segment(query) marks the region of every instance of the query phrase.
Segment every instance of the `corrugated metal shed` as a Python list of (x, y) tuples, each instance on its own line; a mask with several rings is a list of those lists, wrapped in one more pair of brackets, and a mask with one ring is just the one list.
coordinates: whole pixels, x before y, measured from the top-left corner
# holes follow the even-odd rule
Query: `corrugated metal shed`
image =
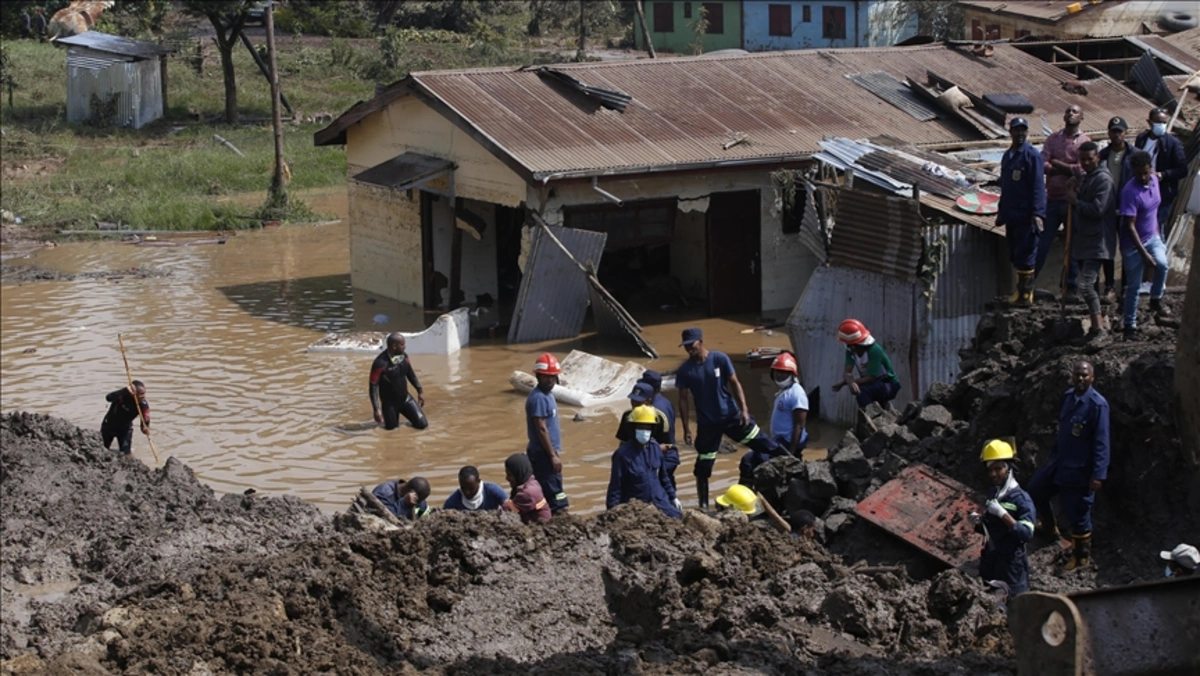
[(87, 32), (55, 40), (59, 44), (88, 49), (108, 54), (122, 56), (137, 60), (148, 59), (156, 59), (160, 56), (172, 53), (176, 51), (172, 48), (96, 31)]
[(829, 264), (883, 274), (907, 282), (915, 281), (921, 251), (921, 230), (923, 223), (917, 202), (909, 199), (858, 190), (843, 189), (839, 192), (830, 248)]
[[(928, 70), (982, 95), (998, 89), (1021, 91), (1043, 114), (1055, 116), (1072, 103), (1087, 106), (1086, 124), (1101, 125), (1114, 114), (1138, 120), (1148, 106), (1144, 100), (1111, 79), (1090, 83), (1087, 98), (1065, 92), (1060, 85), (1074, 76), (1010, 45), (1000, 44), (988, 59), (942, 45), (868, 49), (811, 50), (711, 57), (562, 64), (554, 68), (592, 85), (630, 94), (632, 101), (624, 112), (583, 105), (532, 70), (492, 69), (414, 73), (403, 85), (473, 135), (527, 178), (628, 174), (799, 160), (819, 150), (818, 142), (827, 136), (865, 137), (889, 133), (913, 144), (954, 144), (977, 138), (978, 133), (955, 121), (938, 119), (922, 122), (845, 78), (846, 74), (876, 71), (925, 83)], [(345, 143), (345, 129), (403, 94), (393, 85), (379, 100), (358, 104), (313, 137), (317, 144)], [(1104, 134), (1105, 129), (1088, 127), (1084, 132)], [(746, 142), (728, 145), (744, 134)]]
[[(581, 332), (589, 302), (589, 285), (585, 272), (579, 267), (590, 261), (598, 269), (607, 237), (606, 233), (559, 227), (538, 226), (533, 228), (527, 265), (521, 280), (515, 309), (508, 336), (508, 343), (524, 343), (576, 337)], [(572, 255), (565, 253), (552, 237), (546, 235), (547, 228)]]
[(119, 126), (126, 126), (138, 129), (163, 115), (163, 94), (161, 84), (161, 69), (158, 60), (131, 60), (127, 57), (73, 47), (67, 50), (67, 119), (71, 124), (87, 121), (93, 117), (92, 100), (93, 94), (101, 103), (115, 98), (116, 111), (111, 122)]

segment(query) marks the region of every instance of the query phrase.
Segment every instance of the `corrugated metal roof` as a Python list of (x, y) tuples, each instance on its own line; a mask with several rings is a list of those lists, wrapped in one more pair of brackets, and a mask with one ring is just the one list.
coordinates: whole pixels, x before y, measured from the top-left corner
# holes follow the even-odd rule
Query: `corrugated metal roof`
[(437, 175), (453, 168), (453, 162), (417, 153), (406, 152), (368, 169), (352, 177), (352, 180), (398, 190), (402, 190), (411, 185)]
[[(414, 73), (404, 86), (393, 85), (382, 97), (394, 100), (406, 87), (486, 142), (492, 150), (532, 179), (564, 174), (574, 176), (661, 171), (801, 159), (819, 150), (818, 142), (827, 136), (865, 137), (889, 133), (911, 144), (949, 144), (979, 138), (976, 132), (956, 121), (938, 119), (921, 122), (843, 77), (847, 74), (882, 70), (897, 78), (925, 82), (930, 69), (978, 94), (1017, 89), (1041, 111), (1054, 116), (1073, 103), (1087, 106), (1086, 124), (1100, 124), (1115, 114), (1138, 120), (1148, 106), (1144, 100), (1111, 79), (1090, 83), (1087, 98), (1064, 92), (1059, 85), (1073, 76), (1009, 45), (1000, 44), (988, 59), (942, 45), (892, 48), (790, 51), (703, 58), (681, 58), (556, 65), (555, 69), (595, 86), (627, 93), (633, 98), (624, 112), (582, 105), (531, 70), (490, 69)], [(387, 105), (379, 100), (358, 104), (313, 137), (318, 144), (345, 142), (345, 128)], [(727, 143), (743, 135), (747, 141), (726, 148)], [(1098, 127), (1083, 130), (1103, 134), (1106, 130)]]
[(1161, 105), (1174, 100), (1174, 96), (1167, 86), (1151, 53), (1147, 50), (1130, 70), (1131, 77), (1149, 96), (1156, 104)]
[(1188, 49), (1189, 42), (1187, 33), (1195, 33), (1195, 38), (1190, 41), (1193, 50), (1200, 50), (1200, 29), (1195, 29), (1176, 35), (1185, 36), (1180, 41), (1172, 40), (1178, 36), (1163, 37), (1152, 35), (1125, 38), (1130, 42), (1140, 47), (1147, 48), (1153, 51), (1155, 56), (1166, 59), (1181, 66), (1190, 73), (1200, 69), (1200, 51), (1193, 51)]
[(834, 265), (883, 274), (908, 282), (915, 280), (922, 249), (921, 230), (924, 222), (920, 215), (918, 203), (909, 199), (856, 190), (843, 189), (839, 192), (830, 247), (829, 262)]
[(126, 56), (138, 59), (150, 59), (175, 52), (175, 49), (147, 42), (139, 41), (120, 36), (112, 35), (96, 31), (87, 32), (55, 40), (60, 44), (81, 47), (97, 51)]
[[(508, 337), (508, 343), (524, 343), (577, 337), (581, 331), (589, 304), (589, 285), (585, 272), (579, 268), (590, 260), (595, 268), (599, 267), (607, 237), (606, 233), (559, 227), (550, 228), (542, 225), (533, 229), (527, 266), (522, 277)], [(569, 257), (544, 230), (549, 230), (572, 253)]]
[(905, 83), (885, 72), (874, 72), (850, 74), (847, 78), (889, 103), (904, 111), (919, 121), (926, 121), (938, 118), (939, 111), (913, 93)]

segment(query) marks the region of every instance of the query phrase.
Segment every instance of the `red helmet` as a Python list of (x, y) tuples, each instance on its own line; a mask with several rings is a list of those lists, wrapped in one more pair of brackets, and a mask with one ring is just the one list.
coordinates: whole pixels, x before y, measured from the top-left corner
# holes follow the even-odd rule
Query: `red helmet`
[(540, 375), (561, 375), (561, 368), (557, 359), (551, 353), (544, 353), (538, 357), (534, 367), (534, 373)]
[(771, 370), (776, 370), (789, 372), (798, 376), (798, 370), (796, 362), (793, 356), (787, 353), (780, 353), (774, 360), (771, 366)]
[(838, 332), (838, 337), (840, 341), (848, 345), (853, 345), (861, 343), (870, 337), (870, 333), (862, 323), (855, 319), (846, 319), (840, 324)]

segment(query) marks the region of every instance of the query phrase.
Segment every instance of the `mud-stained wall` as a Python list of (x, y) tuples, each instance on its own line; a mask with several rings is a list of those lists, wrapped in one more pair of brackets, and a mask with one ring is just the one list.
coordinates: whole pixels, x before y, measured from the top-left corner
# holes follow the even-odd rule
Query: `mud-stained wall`
[(689, 298), (702, 299), (707, 298), (708, 290), (708, 282), (706, 264), (706, 214), (698, 211), (681, 212), (677, 213), (674, 234), (670, 249), (672, 276), (679, 280), (685, 295)]
[(349, 181), (347, 185), (350, 234), (351, 284), (355, 287), (392, 299), (419, 306), (423, 305), (422, 248), (419, 192), (413, 191), (411, 199), (407, 193)]

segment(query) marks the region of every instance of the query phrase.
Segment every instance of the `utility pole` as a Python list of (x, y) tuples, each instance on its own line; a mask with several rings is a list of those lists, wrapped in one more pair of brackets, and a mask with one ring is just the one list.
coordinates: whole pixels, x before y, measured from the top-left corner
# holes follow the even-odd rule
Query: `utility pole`
[(286, 209), (288, 201), (285, 178), (286, 167), (283, 154), (283, 140), (280, 93), (274, 35), (273, 12), (273, 3), (267, 3), (264, 12), (264, 20), (268, 52), (272, 105), (272, 114), (275, 155), (274, 171), (268, 195), (268, 204), (278, 209)]
[(586, 57), (585, 38), (586, 31), (585, 14), (585, 0), (580, 0), (579, 6), (580, 10), (579, 17), (579, 25), (578, 48), (576, 60), (580, 62), (584, 61)]
[(647, 51), (651, 59), (656, 59), (656, 53), (652, 43), (650, 27), (647, 24), (642, 0), (636, 0), (635, 7), (636, 13), (642, 28), (642, 33)]

